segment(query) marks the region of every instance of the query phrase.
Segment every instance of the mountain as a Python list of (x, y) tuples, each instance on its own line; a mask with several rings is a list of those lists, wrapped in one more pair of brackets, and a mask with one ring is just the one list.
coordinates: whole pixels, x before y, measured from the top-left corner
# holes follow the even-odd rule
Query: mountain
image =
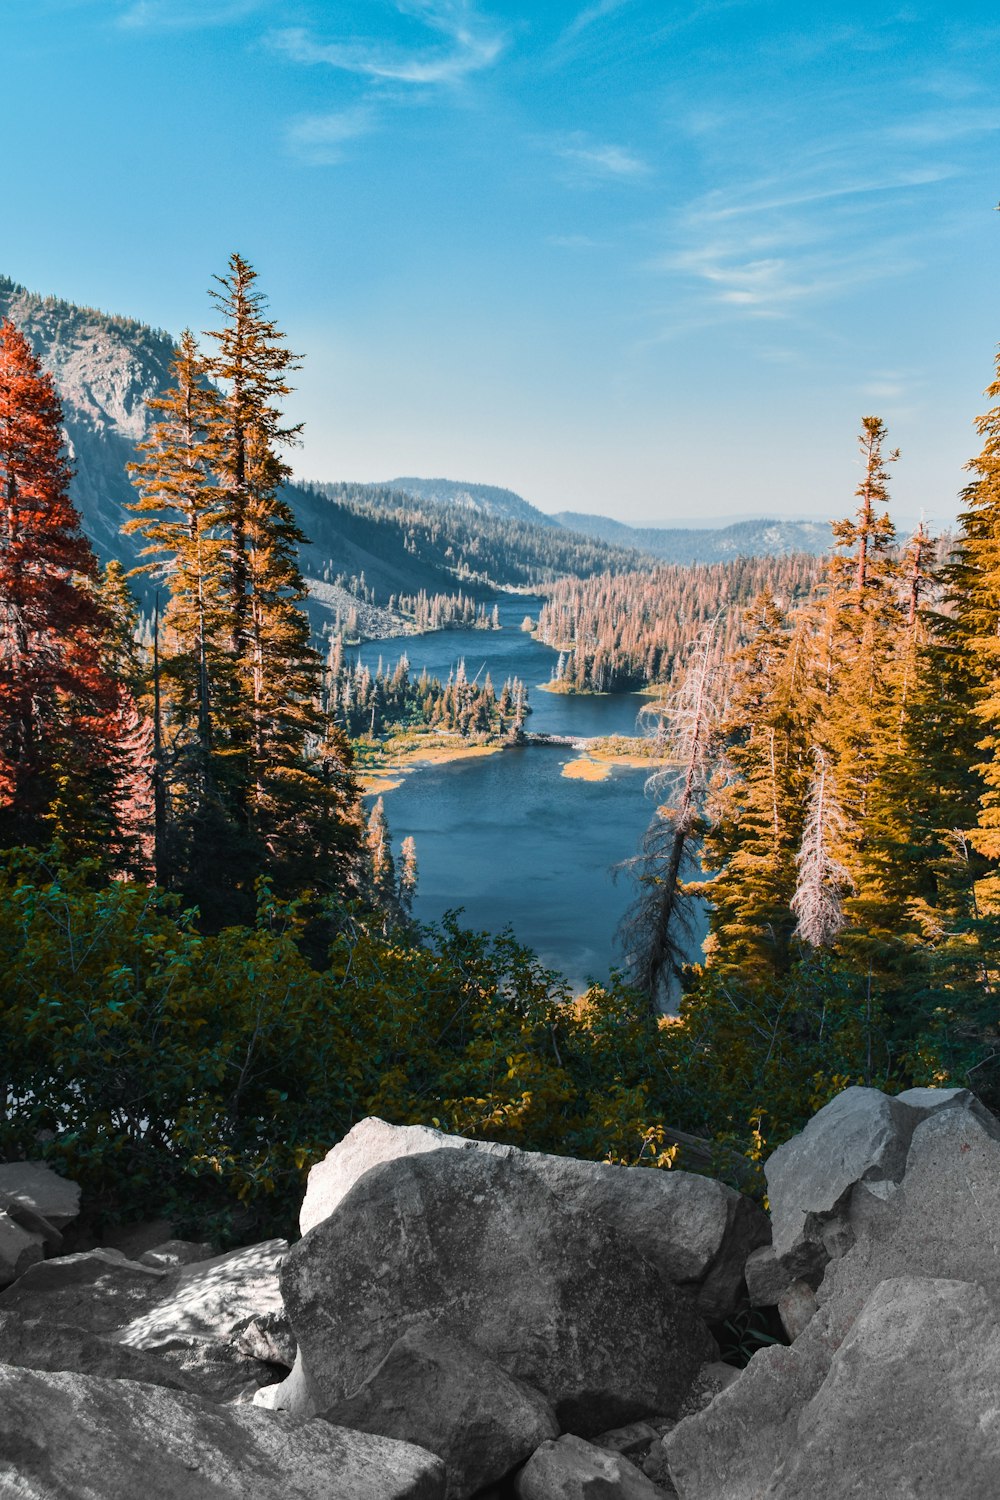
[(635, 528), (607, 517), (573, 512), (559, 512), (553, 519), (576, 532), (616, 546), (633, 548), (661, 560), (681, 564), (722, 562), (738, 556), (778, 556), (796, 553), (825, 554), (831, 547), (830, 525), (826, 522), (777, 519), (743, 520), (718, 529), (686, 528)]
[(441, 479), (425, 479), (402, 477), (387, 482), (382, 488), (400, 491), (415, 498), (445, 504), (457, 505), (481, 514), (519, 521), (552, 529), (560, 524), (557, 520), (541, 511), (511, 490), (491, 485)]
[(136, 456), (136, 446), (147, 434), (149, 423), (146, 401), (166, 388), (175, 344), (168, 334), (133, 320), (32, 293), (8, 278), (0, 276), (0, 318), (9, 317), (26, 336), (47, 370), (52, 374), (62, 402), (68, 451), (75, 473), (70, 490), (95, 548), (103, 559), (118, 555), (132, 565), (142, 544), (141, 538), (123, 538), (120, 528), (129, 515), (125, 507), (136, 497), (124, 466)]

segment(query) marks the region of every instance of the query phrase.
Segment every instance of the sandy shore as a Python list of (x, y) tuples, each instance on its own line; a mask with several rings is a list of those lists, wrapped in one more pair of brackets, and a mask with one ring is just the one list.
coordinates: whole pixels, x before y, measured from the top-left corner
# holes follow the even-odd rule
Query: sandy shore
[(357, 777), (363, 796), (375, 796), (397, 789), (402, 783), (402, 779), (417, 768), (494, 755), (501, 752), (505, 746), (499, 744), (477, 745), (442, 743), (433, 743), (425, 747), (414, 741), (402, 750), (388, 746), (385, 760), (357, 771)]

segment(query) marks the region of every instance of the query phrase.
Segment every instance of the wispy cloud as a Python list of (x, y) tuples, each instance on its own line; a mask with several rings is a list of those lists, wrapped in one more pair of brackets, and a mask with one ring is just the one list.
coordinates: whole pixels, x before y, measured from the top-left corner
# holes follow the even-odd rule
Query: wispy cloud
[(116, 17), (117, 26), (127, 30), (198, 29), (230, 24), (242, 20), (267, 8), (274, 0), (132, 0)]
[(292, 152), (307, 162), (318, 165), (336, 164), (345, 159), (347, 144), (368, 134), (377, 126), (373, 110), (362, 105), (340, 111), (304, 116), (290, 124), (286, 131), (286, 143)]
[(568, 164), (574, 177), (583, 181), (612, 180), (635, 182), (650, 176), (651, 165), (632, 151), (617, 144), (594, 142), (580, 131), (550, 141), (550, 148), (558, 158)]
[(588, 28), (632, 3), (632, 0), (595, 0), (595, 2), (586, 6), (576, 15), (563, 32), (561, 40), (565, 41), (570, 40)]
[(395, 8), (400, 14), (412, 17), (443, 39), (437, 44), (413, 50), (366, 38), (353, 38), (331, 41), (320, 40), (306, 28), (286, 28), (272, 34), (272, 44), (294, 62), (309, 65), (323, 65), (363, 76), (373, 81), (425, 86), (457, 84), (469, 76), (493, 66), (507, 47), (507, 34), (478, 13), (467, 0), (396, 0)]

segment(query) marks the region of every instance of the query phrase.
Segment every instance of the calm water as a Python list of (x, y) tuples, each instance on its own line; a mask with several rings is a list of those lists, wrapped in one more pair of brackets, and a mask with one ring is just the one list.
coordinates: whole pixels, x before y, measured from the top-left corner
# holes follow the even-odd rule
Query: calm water
[[(416, 770), (384, 798), (395, 847), (407, 833), (416, 839), (420, 877), (414, 915), (421, 921), (436, 921), (449, 909), (463, 907), (465, 925), (497, 932), (509, 924), (517, 937), (577, 985), (604, 978), (617, 955), (613, 936), (633, 891), (626, 872), (614, 881), (611, 867), (635, 853), (653, 807), (642, 791), (646, 772), (615, 768), (608, 782), (588, 783), (563, 777), (560, 769), (575, 753), (559, 747), (530, 746), (489, 757)], [(555, 654), (518, 629), (525, 613), (537, 614), (538, 601), (521, 599), (501, 605), (502, 632), (452, 631), (395, 641), (368, 643), (355, 653), (374, 669), (380, 655), (388, 665), (405, 650), (414, 676), (424, 667), (441, 679), (464, 656), (468, 679), (489, 671), (498, 690), (506, 676), (519, 675), (528, 686), (532, 712), (527, 723), (528, 731), (587, 736), (636, 733), (636, 714), (646, 700), (638, 695), (571, 697), (536, 690), (551, 674)]]

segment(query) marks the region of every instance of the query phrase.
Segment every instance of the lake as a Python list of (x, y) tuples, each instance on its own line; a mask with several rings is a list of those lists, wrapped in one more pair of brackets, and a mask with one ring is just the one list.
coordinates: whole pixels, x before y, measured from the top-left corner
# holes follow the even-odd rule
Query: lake
[[(594, 783), (562, 777), (562, 767), (575, 752), (558, 746), (527, 746), (487, 757), (421, 768), (407, 775), (398, 789), (383, 794), (395, 849), (408, 833), (416, 839), (419, 879), (414, 915), (422, 922), (437, 921), (447, 910), (464, 907), (463, 924), (497, 933), (509, 924), (518, 938), (581, 990), (590, 978), (604, 980), (613, 962), (621, 960), (614, 947), (615, 930), (632, 898), (632, 884), (625, 871), (615, 881), (612, 868), (635, 854), (654, 807), (643, 791), (646, 771), (614, 767), (610, 780)], [(595, 697), (549, 694), (537, 688), (550, 678), (556, 654), (519, 629), (526, 612), (536, 617), (541, 600), (522, 597), (500, 603), (501, 632), (453, 631), (367, 643), (351, 653), (374, 669), (380, 656), (389, 665), (405, 651), (414, 677), (424, 668), (443, 680), (462, 657), (470, 680), (489, 672), (498, 691), (505, 677), (517, 675), (527, 684), (532, 711), (526, 726), (529, 732), (580, 736), (635, 735), (638, 710), (649, 700), (635, 694)]]

